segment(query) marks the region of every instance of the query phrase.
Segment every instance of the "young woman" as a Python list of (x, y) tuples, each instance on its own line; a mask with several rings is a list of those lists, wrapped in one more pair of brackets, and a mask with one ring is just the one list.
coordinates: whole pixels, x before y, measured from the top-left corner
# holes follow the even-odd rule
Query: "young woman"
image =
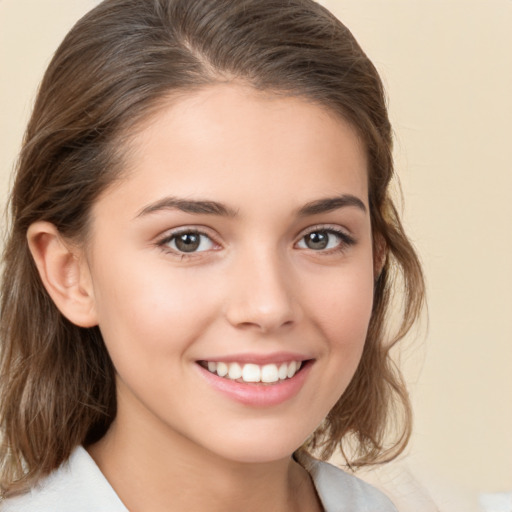
[[(396, 510), (385, 496), (353, 476), (311, 456), (326, 458), (340, 448), (350, 467), (390, 460), (404, 449), (411, 429), (408, 396), (388, 353), (414, 322), (423, 301), (423, 280), (418, 260), (401, 226), (387, 188), (392, 177), (391, 132), (380, 77), (347, 29), (326, 10), (310, 0), (106, 0), (77, 23), (56, 52), (42, 83), (23, 146), (10, 206), (12, 224), (4, 256), (1, 334), (2, 511), (74, 511), (330, 511)], [(402, 321), (397, 333), (391, 333), (387, 321), (392, 295), (398, 286), (403, 288)]]

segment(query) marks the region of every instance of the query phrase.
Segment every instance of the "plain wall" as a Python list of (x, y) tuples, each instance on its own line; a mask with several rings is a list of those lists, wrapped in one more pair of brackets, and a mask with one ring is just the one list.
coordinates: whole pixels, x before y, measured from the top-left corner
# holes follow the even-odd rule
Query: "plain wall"
[[(411, 341), (403, 359), (415, 406), (416, 421), (408, 465), (435, 497), (441, 510), (458, 510), (455, 498), (438, 491), (445, 484), (463, 494), (468, 504), (475, 504), (478, 492), (512, 491), (512, 44), (512, 0), (327, 0), (323, 2), (350, 28), (381, 73), (388, 91), (391, 116), (396, 134), (396, 165), (405, 195), (405, 224), (424, 262), (428, 288), (429, 315), (428, 330), (416, 342)], [(39, 80), (55, 48), (72, 24), (97, 1), (91, 0), (0, 0), (0, 196), (5, 204), (9, 178)]]

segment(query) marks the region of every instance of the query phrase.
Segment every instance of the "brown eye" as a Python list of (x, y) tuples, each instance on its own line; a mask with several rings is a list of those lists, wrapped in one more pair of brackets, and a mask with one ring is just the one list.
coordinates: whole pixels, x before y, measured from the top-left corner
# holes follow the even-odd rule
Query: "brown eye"
[(307, 248), (315, 250), (322, 250), (326, 249), (329, 244), (329, 240), (330, 234), (324, 231), (320, 231), (316, 232), (310, 233), (304, 237), (304, 242)]
[(180, 251), (185, 252), (194, 252), (199, 248), (200, 244), (200, 236), (196, 233), (186, 233), (184, 234), (178, 235), (175, 239), (176, 248)]
[(317, 229), (319, 230), (312, 231), (303, 236), (301, 240), (298, 242), (297, 246), (302, 249), (307, 249), (315, 251), (323, 251), (346, 247), (355, 243), (354, 239), (345, 233), (330, 229)]
[(185, 253), (203, 252), (212, 249), (214, 245), (213, 241), (205, 234), (193, 231), (189, 231), (187, 232), (183, 232), (173, 235), (163, 242), (165, 244), (176, 252)]

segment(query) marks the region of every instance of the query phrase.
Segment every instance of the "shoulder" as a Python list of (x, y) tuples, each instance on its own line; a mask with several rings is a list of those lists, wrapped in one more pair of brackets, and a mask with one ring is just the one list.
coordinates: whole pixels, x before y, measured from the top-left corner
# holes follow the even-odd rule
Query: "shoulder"
[(319, 497), (324, 507), (326, 512), (397, 512), (395, 507), (386, 495), (371, 485), (356, 477), (328, 463), (317, 460), (302, 452), (297, 458), (300, 463), (310, 473)]
[(129, 512), (120, 500), (99, 469), (84, 448), (80, 446), (75, 449), (68, 461), (42, 481), (28, 493), (5, 500), (0, 505), (0, 512), (89, 512), (93, 510), (99, 512)]

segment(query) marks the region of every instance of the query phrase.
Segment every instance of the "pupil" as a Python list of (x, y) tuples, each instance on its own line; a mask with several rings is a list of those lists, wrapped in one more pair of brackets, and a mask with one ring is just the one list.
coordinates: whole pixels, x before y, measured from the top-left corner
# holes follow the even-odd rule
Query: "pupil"
[(186, 233), (178, 236), (175, 242), (178, 249), (183, 252), (191, 252), (196, 251), (200, 244), (200, 237), (198, 234), (190, 233)]
[(316, 232), (310, 233), (307, 237), (307, 246), (311, 249), (315, 249), (317, 250), (326, 248), (328, 244), (328, 234), (324, 232)]

